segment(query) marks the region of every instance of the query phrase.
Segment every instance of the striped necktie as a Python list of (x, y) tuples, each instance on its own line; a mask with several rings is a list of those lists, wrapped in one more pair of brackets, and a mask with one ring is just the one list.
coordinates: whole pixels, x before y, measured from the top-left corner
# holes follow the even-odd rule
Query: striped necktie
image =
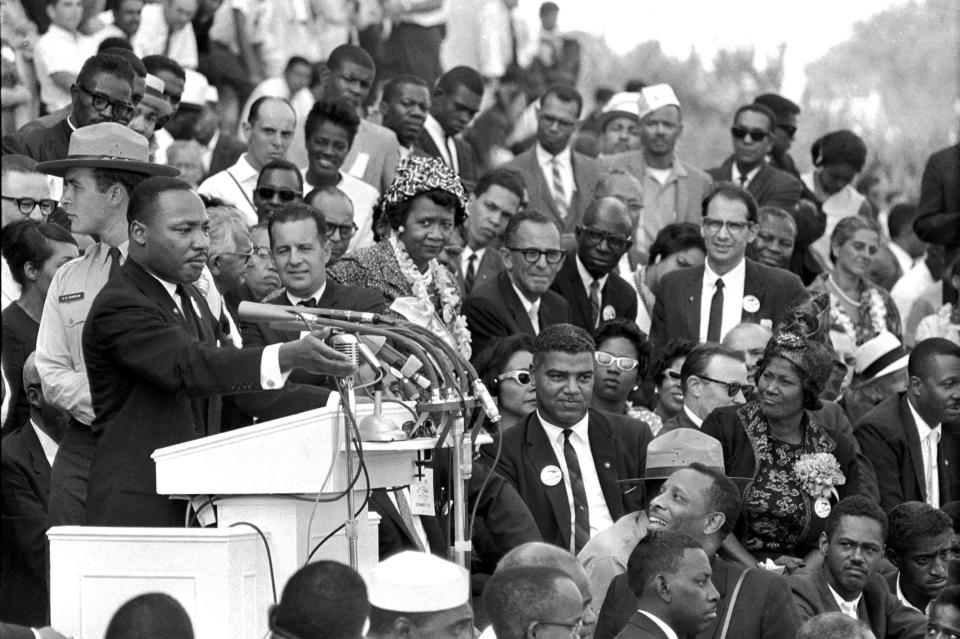
[(558, 214), (561, 219), (566, 219), (568, 212), (568, 207), (566, 195), (560, 170), (560, 163), (558, 157), (556, 155), (551, 159), (552, 171), (553, 195)]

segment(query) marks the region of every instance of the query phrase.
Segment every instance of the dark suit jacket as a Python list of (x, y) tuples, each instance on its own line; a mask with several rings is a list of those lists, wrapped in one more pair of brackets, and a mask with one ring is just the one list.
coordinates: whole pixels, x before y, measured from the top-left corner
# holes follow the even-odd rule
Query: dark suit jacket
[[(504, 265), (502, 257), (497, 246), (488, 245), (484, 252), (476, 271), (473, 287), (470, 291), (465, 291), (465, 297), (485, 283), (493, 279), (504, 270)], [(458, 271), (458, 278), (461, 282), (465, 274)]]
[[(776, 206), (791, 212), (804, 191), (803, 183), (793, 175), (765, 164), (747, 185), (747, 190), (754, 196), (759, 206)], [(721, 166), (707, 170), (715, 181), (733, 181), (732, 167), (734, 159), (731, 155)]]
[[(507, 272), (503, 270), (493, 279), (481, 285), (476, 285), (473, 291), (465, 300), (463, 309), (472, 337), (472, 348), (474, 353), (480, 354), (492, 339), (519, 333), (534, 335), (533, 327), (513, 286)], [(538, 317), (541, 330), (551, 325), (568, 322), (570, 313), (566, 300), (555, 292), (548, 290), (541, 296)]]
[[(661, 293), (657, 298), (653, 313), (650, 339), (656, 348), (661, 348), (672, 339), (683, 338), (699, 342), (702, 285), (705, 265), (676, 270), (664, 276), (659, 286)], [(772, 330), (785, 319), (792, 308), (810, 296), (797, 276), (784, 270), (767, 266), (746, 258), (744, 295), (752, 295), (760, 301), (760, 309), (754, 313), (742, 312), (741, 321), (759, 323), (763, 320), (770, 320)]]
[[(524, 421), (500, 435), (503, 439), (499, 462), (494, 470), (512, 484), (527, 505), (536, 522), (544, 541), (566, 548), (570, 547), (571, 516), (564, 481), (552, 486), (545, 486), (541, 480), (541, 471), (548, 466), (560, 467), (557, 458), (536, 413), (532, 412)], [(594, 465), (611, 518), (614, 522), (626, 513), (641, 509), (646, 502), (642, 487), (633, 490), (630, 484), (620, 484), (619, 480), (643, 477), (647, 445), (652, 438), (649, 429), (637, 420), (607, 414), (589, 409), (589, 436)], [(497, 443), (482, 447), (482, 457), (491, 464), (496, 454)]]
[(930, 242), (955, 246), (960, 244), (960, 178), (960, 143), (931, 154), (924, 171), (921, 183), (921, 193), (914, 228), (921, 239)]
[(156, 494), (156, 472), (150, 456), (155, 449), (180, 443), (205, 435), (208, 427), (203, 398), (218, 401), (219, 395), (260, 390), (260, 361), (263, 348), (217, 347), (214, 340), (217, 323), (204, 303), (197, 304), (203, 334), (199, 341), (189, 330), (177, 305), (161, 284), (131, 257), (94, 299), (83, 334), (83, 348), (95, 417), (92, 427), (98, 442), (90, 470), (87, 503), (87, 525), (154, 526), (183, 526), (183, 505)]
[(646, 615), (636, 610), (632, 615), (627, 624), (620, 633), (616, 635), (618, 639), (667, 639), (667, 635), (662, 630), (655, 622)]
[[(782, 576), (762, 569), (751, 569), (745, 577), (735, 603), (727, 638), (746, 639), (772, 639), (793, 638), (802, 623), (792, 598), (789, 586)], [(617, 635), (636, 610), (636, 598), (629, 586), (626, 573), (614, 577), (600, 610), (594, 639), (609, 639)], [(703, 632), (698, 635), (698, 639), (719, 639), (730, 605), (730, 601), (743, 567), (715, 555), (711, 562), (713, 573), (711, 579), (719, 594), (717, 617)]]
[(3, 439), (0, 467), (0, 531), (3, 541), (0, 545), (0, 606), (7, 621), (32, 625), (45, 625), (48, 617), (48, 590), (46, 564), (46, 544), (47, 516), (51, 469), (33, 426), (28, 422)]
[[(467, 192), (472, 192), (481, 174), (481, 164), (470, 144), (457, 136), (454, 141), (457, 152), (457, 159), (460, 177)], [(416, 147), (426, 155), (441, 158), (442, 156), (435, 142), (428, 132), (424, 129)]]
[(36, 636), (30, 626), (24, 626), (11, 623), (0, 622), (0, 636), (3, 639), (34, 639)]
[[(926, 501), (926, 493), (922, 455), (918, 431), (909, 407), (906, 392), (885, 400), (861, 418), (855, 427), (854, 434), (862, 450), (872, 463), (879, 489), (881, 505), (886, 511), (905, 501)], [(938, 467), (941, 504), (960, 498), (960, 435), (949, 425), (942, 425), (942, 436), (938, 446)]]
[(247, 149), (247, 144), (239, 140), (234, 136), (221, 132), (220, 136), (211, 156), (211, 162), (210, 167), (204, 179), (233, 166)]
[(72, 131), (67, 120), (64, 119), (49, 127), (35, 126), (27, 128), (29, 123), (16, 133), (5, 136), (2, 141), (2, 154), (20, 154), (25, 155), (39, 162), (65, 159), (68, 155), (69, 141)]
[[(924, 615), (901, 604), (880, 575), (874, 574), (866, 583), (858, 609), (858, 618), (868, 624), (877, 638), (896, 639), (920, 639), (924, 636), (927, 620)], [(805, 620), (824, 612), (839, 612), (839, 608), (827, 584), (822, 567), (819, 571), (795, 574), (787, 577), (802, 619)]]
[[(572, 251), (567, 254), (565, 261), (550, 288), (567, 300), (570, 306), (570, 323), (579, 326), (592, 334), (596, 328), (591, 322), (591, 309), (585, 286), (577, 267), (576, 251)], [(617, 318), (624, 318), (635, 322), (638, 310), (636, 291), (615, 272), (610, 272), (601, 292), (600, 323), (610, 318), (606, 317), (605, 311), (608, 307), (612, 308)]]
[(577, 152), (572, 152), (572, 163), (575, 187), (567, 217), (562, 220), (557, 209), (550, 188), (536, 157), (536, 145), (502, 166), (517, 171), (523, 176), (529, 197), (526, 208), (554, 216), (560, 226), (567, 244), (564, 248), (572, 248), (574, 243), (573, 238), (574, 229), (580, 222), (587, 207), (592, 200), (595, 188), (600, 174), (600, 170), (596, 160)]
[(662, 435), (667, 432), (681, 428), (687, 428), (699, 430), (699, 428), (689, 417), (682, 408), (677, 414), (664, 422), (662, 427), (658, 434), (658, 436)]
[[(385, 489), (380, 488), (370, 492), (370, 509), (381, 516), (378, 533), (379, 556), (381, 560), (405, 550), (419, 550), (419, 547), (405, 524), (399, 512), (390, 499)], [(445, 557), (447, 549), (445, 538), (442, 530), (435, 517), (421, 516), (420, 520), (426, 534), (430, 552), (439, 556)]]

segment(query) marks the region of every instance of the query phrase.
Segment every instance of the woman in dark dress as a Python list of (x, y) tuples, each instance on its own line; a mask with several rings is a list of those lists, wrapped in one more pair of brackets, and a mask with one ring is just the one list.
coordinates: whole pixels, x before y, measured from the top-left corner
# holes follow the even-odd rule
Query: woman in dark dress
[(22, 384), (22, 370), (26, 358), (35, 349), (39, 327), (39, 322), (48, 288), (57, 269), (63, 264), (79, 255), (76, 241), (68, 231), (54, 223), (43, 223), (29, 218), (10, 223), (3, 231), (2, 256), (7, 260), (13, 279), (22, 287), (19, 298), (2, 311), (2, 367), (10, 392), (10, 409), (3, 427), (4, 435), (21, 426), (29, 419), (29, 407)]

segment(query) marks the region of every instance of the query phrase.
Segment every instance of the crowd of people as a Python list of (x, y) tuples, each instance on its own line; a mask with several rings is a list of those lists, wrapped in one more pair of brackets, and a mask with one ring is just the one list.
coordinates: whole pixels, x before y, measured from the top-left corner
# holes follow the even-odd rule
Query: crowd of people
[[(329, 330), (285, 330), (240, 315), (241, 302), (377, 313), (423, 325), (472, 365), (497, 404), (501, 419), (482, 424), (494, 441), (477, 448), (467, 492), (473, 548), (467, 569), (449, 562), (451, 463), (440, 452), (432, 456), (435, 505), (414, 507), (410, 485), (370, 490), (369, 509), (379, 514), (379, 565), (365, 580), (337, 561), (310, 563), (287, 582), (281, 601), (266, 612), (273, 637), (422, 636), (776, 639), (960, 637), (960, 144), (932, 152), (914, 203), (864, 171), (870, 150), (852, 129), (823, 132), (810, 149), (813, 171), (801, 174), (789, 152), (803, 115), (796, 103), (771, 92), (731, 108), (730, 155), (709, 168), (675, 155), (684, 124), (682, 99), (695, 88), (629, 81), (621, 92), (600, 93), (591, 113), (577, 88), (577, 47), (558, 30), (555, 3), (540, 6), (541, 31), (525, 60), (512, 28), (503, 69), (440, 66), (444, 2), (141, 0), (12, 0), (3, 7), (2, 269), (2, 574), (0, 604), (3, 636), (51, 636), (46, 533), (51, 526), (184, 526), (188, 503), (157, 494), (153, 450), (324, 406), (336, 378), (375, 375), (328, 344)], [(181, 603), (160, 593), (144, 593), (117, 610), (106, 637), (193, 637)], [(399, 364), (376, 384), (391, 399), (418, 401), (431, 391), (431, 381)]]

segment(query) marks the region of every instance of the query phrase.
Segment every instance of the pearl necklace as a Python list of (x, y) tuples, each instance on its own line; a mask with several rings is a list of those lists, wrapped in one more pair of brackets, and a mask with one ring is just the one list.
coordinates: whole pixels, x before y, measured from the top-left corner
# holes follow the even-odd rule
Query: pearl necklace
[(855, 307), (860, 308), (861, 302), (850, 297), (841, 289), (839, 285), (834, 278), (832, 273), (828, 278), (828, 280), (838, 295), (845, 301), (849, 304)]

